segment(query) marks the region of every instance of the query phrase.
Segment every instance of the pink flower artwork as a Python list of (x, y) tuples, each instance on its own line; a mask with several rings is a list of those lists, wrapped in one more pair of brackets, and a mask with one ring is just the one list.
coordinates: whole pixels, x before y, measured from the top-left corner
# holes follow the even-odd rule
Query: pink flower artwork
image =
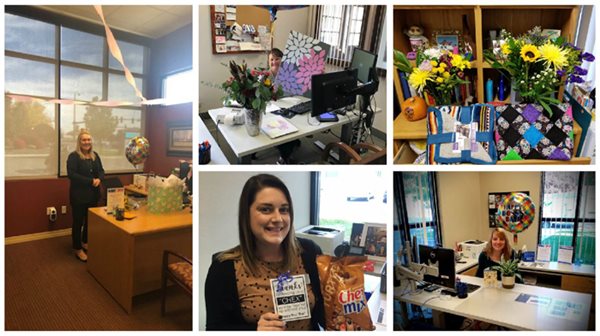
[(306, 55), (299, 60), (298, 68), (298, 72), (296, 74), (296, 82), (302, 86), (302, 91), (305, 92), (311, 89), (311, 79), (313, 75), (318, 74), (322, 74), (324, 71), (326, 54), (325, 50), (321, 50), (321, 51), (317, 53), (312, 49), (310, 49), (310, 54)]

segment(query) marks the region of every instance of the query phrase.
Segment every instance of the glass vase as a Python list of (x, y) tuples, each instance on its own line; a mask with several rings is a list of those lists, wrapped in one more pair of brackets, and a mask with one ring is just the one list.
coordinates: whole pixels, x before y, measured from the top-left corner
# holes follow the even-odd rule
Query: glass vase
[(245, 127), (248, 135), (253, 136), (257, 136), (260, 132), (263, 113), (261, 110), (244, 108), (245, 123)]

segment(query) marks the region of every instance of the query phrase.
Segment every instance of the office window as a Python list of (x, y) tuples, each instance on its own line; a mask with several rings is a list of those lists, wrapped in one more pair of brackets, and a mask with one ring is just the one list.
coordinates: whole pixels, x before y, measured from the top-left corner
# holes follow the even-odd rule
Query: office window
[(595, 172), (545, 172), (542, 179), (543, 189), (539, 238), (539, 244), (551, 244), (551, 261), (557, 261), (559, 246), (568, 246), (573, 247), (573, 262), (578, 262), (584, 264), (595, 264)]
[(313, 200), (319, 200), (313, 204), (313, 222), (322, 226), (344, 230), (344, 240), (349, 241), (353, 223), (387, 223), (387, 189), (386, 174), (380, 171), (373, 171), (369, 170), (359, 174), (355, 172), (331, 171), (313, 173)]
[(193, 73), (191, 69), (167, 75), (164, 79), (162, 84), (163, 92), (162, 97), (166, 99), (175, 103), (191, 102), (193, 97), (193, 91), (194, 87), (193, 82)]
[(403, 172), (395, 174), (395, 192), (398, 196), (398, 202), (396, 203), (395, 214), (398, 223), (397, 227), (400, 232), (397, 239), (405, 240), (411, 240), (416, 236), (416, 245), (422, 245), (435, 246), (442, 243), (441, 234), (439, 226), (435, 177), (434, 173), (420, 172)]
[[(106, 100), (113, 100), (137, 103), (132, 106), (116, 109), (77, 105), (54, 105), (40, 100), (18, 101), (7, 96), (5, 102), (5, 168), (5, 177), (34, 177), (66, 175), (66, 162), (68, 154), (74, 150), (79, 129), (89, 128), (94, 138), (94, 149), (102, 157), (105, 170), (109, 172), (134, 171), (134, 167), (125, 159), (124, 148), (129, 139), (142, 133), (143, 121), (139, 99), (126, 81), (121, 66), (109, 55), (104, 36), (85, 31), (87, 23), (82, 23), (81, 30), (61, 26), (60, 22), (50, 23), (5, 13), (5, 91), (9, 93), (34, 96), (44, 99), (59, 98), (90, 102)], [(128, 42), (118, 41), (127, 65), (132, 71), (139, 89), (143, 90), (144, 63), (147, 51), (145, 46)], [(110, 59), (109, 64), (103, 63), (106, 58)]]
[(332, 46), (328, 57), (334, 61), (343, 61), (348, 62), (351, 60), (353, 47), (360, 46), (363, 38), (363, 21), (365, 20), (366, 6), (360, 5), (326, 5), (320, 6), (320, 15), (318, 18), (318, 30), (316, 36), (318, 39)]

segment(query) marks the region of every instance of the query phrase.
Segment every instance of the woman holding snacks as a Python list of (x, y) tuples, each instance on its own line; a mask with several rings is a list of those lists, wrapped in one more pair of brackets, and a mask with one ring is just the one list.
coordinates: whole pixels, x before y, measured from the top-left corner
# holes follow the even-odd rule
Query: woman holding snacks
[(297, 238), (294, 233), (292, 199), (289, 191), (283, 182), (273, 175), (262, 174), (251, 177), (245, 184), (240, 197), (238, 226), (240, 245), (215, 255), (207, 276), (205, 290), (207, 321), (206, 330), (257, 330), (261, 331), (308, 330), (319, 330), (319, 325), (324, 326), (324, 309), (315, 257), (323, 252), (313, 241)]

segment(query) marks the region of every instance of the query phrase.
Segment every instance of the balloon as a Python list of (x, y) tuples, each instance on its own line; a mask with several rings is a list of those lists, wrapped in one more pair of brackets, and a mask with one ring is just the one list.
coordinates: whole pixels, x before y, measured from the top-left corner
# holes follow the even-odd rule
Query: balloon
[(300, 8), (307, 7), (307, 5), (256, 5), (257, 7), (261, 7), (266, 9), (268, 10), (270, 14), (270, 19), (273, 23), (276, 19), (276, 17), (278, 10), (287, 10)]
[(131, 139), (127, 146), (126, 145), (125, 153), (127, 160), (135, 166), (144, 162), (149, 155), (150, 146), (148, 141), (146, 138), (139, 136)]
[(517, 240), (517, 234), (527, 229), (532, 224), (535, 217), (535, 206), (529, 196), (523, 193), (511, 193), (503, 198), (498, 207), (495, 220), (497, 225), (516, 235), (514, 237), (515, 243)]

